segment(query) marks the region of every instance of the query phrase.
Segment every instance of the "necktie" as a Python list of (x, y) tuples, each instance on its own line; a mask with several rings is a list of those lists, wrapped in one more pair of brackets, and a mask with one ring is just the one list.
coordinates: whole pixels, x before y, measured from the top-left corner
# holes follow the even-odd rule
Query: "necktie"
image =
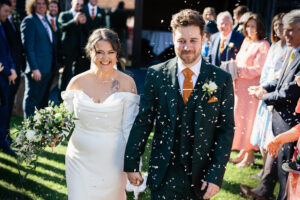
[(295, 52), (292, 52), (289, 59), (288, 64), (285, 70), (284, 75), (285, 75), (288, 70), (289, 67), (291, 63), (295, 57)]
[(222, 54), (222, 52), (223, 52), (225, 48), (224, 49), (225, 45), (226, 38), (222, 38), (220, 46), (220, 54)]
[(54, 19), (52, 17), (51, 20), (51, 25), (54, 32), (56, 32), (56, 28)]
[(95, 18), (95, 10), (96, 9), (92, 8), (92, 14), (91, 19), (94, 20)]
[(42, 19), (43, 22), (42, 22), (47, 32), (50, 39), (51, 43), (53, 42), (52, 39), (52, 32), (49, 24), (46, 18), (44, 16)]
[(183, 100), (185, 104), (186, 104), (191, 94), (193, 89), (193, 85), (192, 76), (194, 74), (192, 70), (188, 68), (187, 68), (183, 70), (184, 77), (185, 77), (183, 85), (183, 91), (182, 96), (183, 94)]

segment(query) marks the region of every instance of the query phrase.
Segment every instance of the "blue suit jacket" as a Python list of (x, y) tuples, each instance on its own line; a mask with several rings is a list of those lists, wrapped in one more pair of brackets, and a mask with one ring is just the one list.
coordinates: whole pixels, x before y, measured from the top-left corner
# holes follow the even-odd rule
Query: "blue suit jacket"
[(213, 65), (220, 66), (222, 60), (223, 61), (227, 61), (231, 59), (235, 59), (236, 55), (238, 52), (244, 39), (244, 36), (238, 32), (236, 31), (232, 31), (232, 34), (229, 43), (233, 43), (234, 45), (234, 47), (233, 48), (229, 48), (228, 45), (227, 45), (222, 53), (223, 54), (220, 54), (219, 49), (220, 43), (221, 41), (220, 32), (216, 33), (211, 36), (210, 41), (211, 41), (208, 56), (209, 62), (213, 64)]
[(4, 69), (0, 74), (2, 74), (4, 76), (3, 78), (7, 77), (11, 75), (11, 69), (15, 69), (15, 66), (12, 59), (8, 43), (7, 38), (6, 36), (5, 39), (1, 32), (0, 31), (0, 61), (4, 67)]
[[(42, 74), (50, 73), (56, 66), (56, 39), (52, 30), (53, 42), (51, 43), (48, 33), (41, 21), (36, 14), (27, 16), (22, 22), (21, 25), (21, 31), (22, 41), (24, 48), (26, 56), (26, 66), (25, 73), (30, 73), (34, 70), (39, 69)], [(49, 25), (51, 28), (50, 24)]]
[(268, 105), (273, 105), (274, 109), (273, 108), (272, 125), (273, 133), (275, 136), (279, 134), (288, 130), (299, 123), (300, 123), (300, 114), (296, 114), (295, 111), (298, 99), (300, 98), (300, 87), (296, 83), (295, 79), (295, 75), (300, 76), (300, 54), (296, 55), (286, 72), (284, 73), (288, 63), (292, 49), (288, 53), (285, 61), (283, 64), (282, 70), (279, 79), (270, 82), (263, 86), (268, 92), (268, 93), (264, 95), (264, 102)]

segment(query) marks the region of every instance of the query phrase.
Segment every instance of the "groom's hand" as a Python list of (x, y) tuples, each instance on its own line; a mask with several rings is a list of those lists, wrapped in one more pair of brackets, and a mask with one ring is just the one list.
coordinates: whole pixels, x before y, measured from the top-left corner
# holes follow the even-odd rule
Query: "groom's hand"
[(126, 172), (128, 177), (129, 182), (133, 185), (136, 186), (140, 186), (143, 182), (144, 181), (140, 172)]
[(203, 190), (207, 187), (206, 193), (204, 194), (203, 199), (209, 199), (216, 195), (219, 192), (220, 188), (220, 187), (212, 183), (209, 183), (205, 181), (204, 180), (201, 188), (201, 190)]

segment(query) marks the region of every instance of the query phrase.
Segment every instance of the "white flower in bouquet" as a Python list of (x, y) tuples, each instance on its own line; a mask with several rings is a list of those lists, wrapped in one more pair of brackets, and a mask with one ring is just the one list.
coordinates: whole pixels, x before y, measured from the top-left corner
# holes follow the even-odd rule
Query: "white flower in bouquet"
[(42, 119), (42, 115), (41, 115), (38, 113), (35, 114), (33, 119), (35, 120), (33, 121), (37, 121), (36, 122), (41, 120)]
[(27, 130), (26, 135), (26, 137), (30, 143), (31, 142), (35, 140), (34, 139), (36, 132), (32, 130)]
[(67, 136), (66, 132), (70, 134), (74, 131), (75, 125), (74, 120), (76, 120), (73, 113), (69, 113), (64, 104), (62, 104), (59, 106), (55, 106), (51, 102), (48, 107), (39, 110), (35, 110), (34, 116), (30, 116), (23, 121), (21, 126), (17, 128), (16, 139), (13, 146), (15, 147), (16, 153), (18, 157), (18, 163), (26, 162), (27, 167), (35, 168), (38, 157), (47, 147), (55, 147), (65, 140)]

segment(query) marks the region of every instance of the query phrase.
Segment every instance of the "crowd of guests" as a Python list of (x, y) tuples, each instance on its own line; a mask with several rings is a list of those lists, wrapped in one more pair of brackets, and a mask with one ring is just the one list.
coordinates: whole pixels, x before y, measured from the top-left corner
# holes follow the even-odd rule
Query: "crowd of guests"
[[(294, 162), (291, 162), (296, 146), (295, 142), (299, 137), (299, 125), (300, 71), (300, 10), (294, 10), (288, 13), (278, 13), (272, 20), (270, 37), (266, 36), (266, 25), (259, 14), (249, 12), (246, 6), (239, 6), (233, 10), (233, 18), (229, 11), (220, 12), (217, 16), (214, 8), (208, 7), (203, 10), (203, 18), (206, 22), (201, 55), (207, 61), (231, 73), (233, 79), (235, 100), (234, 112), (235, 118), (235, 131), (232, 150), (239, 150), (237, 157), (231, 160), (238, 167), (247, 167), (255, 162), (254, 151), (260, 150), (265, 164), (257, 177), (261, 178), (259, 185), (253, 189), (241, 184), (241, 190), (247, 195), (259, 199), (265, 199), (272, 198), (276, 182), (279, 181), (280, 187), (277, 199), (293, 198), (296, 192), (300, 193), (300, 180), (297, 185), (291, 183), (300, 178), (292, 173), (288, 179), (288, 172), (300, 174), (300, 155), (295, 155)], [(0, 7), (0, 85), (0, 146), (3, 151), (13, 154), (9, 146), (11, 142), (8, 132), (10, 117), (16, 92), (20, 83), (21, 71), (24, 71), (25, 80), (24, 109), (24, 116), (27, 117), (33, 114), (35, 110), (47, 105), (50, 91), (54, 81), (57, 76), (59, 92), (64, 91), (72, 77), (90, 68), (90, 62), (84, 50), (89, 36), (92, 31), (100, 27), (107, 27), (106, 20), (106, 12), (97, 6), (97, 0), (90, 0), (85, 6), (83, 0), (72, 0), (70, 10), (59, 13), (59, 2), (55, 0), (28, 0), (26, 9), (28, 16), (19, 21), (15, 10), (16, 0), (1, 0)], [(124, 4), (121, 2), (111, 18), (111, 28), (117, 32), (122, 42), (126, 41)], [(286, 194), (287, 182), (289, 190)], [(298, 111), (295, 110), (298, 102)], [(298, 188), (294, 191), (291, 187)]]
[(20, 84), (21, 77), (23, 76), (25, 80), (25, 89), (23, 103), (24, 118), (34, 114), (34, 110), (47, 106), (49, 100), (53, 100), (58, 103), (61, 102), (60, 92), (65, 90), (72, 77), (90, 68), (90, 61), (87, 57), (84, 49), (90, 34), (97, 28), (109, 26), (119, 34), (122, 42), (126, 48), (126, 21), (127, 17), (124, 8), (124, 2), (120, 1), (116, 9), (108, 13), (109, 17), (104, 9), (98, 6), (98, 0), (89, 0), (85, 5), (83, 0), (71, 0), (68, 5), (63, 5), (71, 8), (68, 10), (61, 10), (61, 2), (57, 0), (26, 0), (26, 10), (27, 16), (22, 18), (16, 9), (16, 0), (0, 0), (0, 62), (2, 66), (0, 80), (1, 85), (0, 130), (0, 147), (5, 153), (14, 154), (10, 147), (12, 141), (8, 133), (10, 120), (15, 100), (16, 93)]
[[(235, 104), (234, 108), (235, 120), (235, 131), (232, 149), (240, 151), (235, 159), (229, 161), (236, 163), (236, 167), (247, 167), (255, 162), (254, 151), (260, 150), (264, 162), (264, 166), (256, 178), (261, 178), (259, 185), (253, 189), (241, 184), (242, 193), (257, 199), (273, 199), (273, 192), (277, 181), (279, 181), (279, 193), (276, 199), (286, 199), (288, 194), (289, 199), (299, 199), (300, 187), (300, 154), (295, 156), (295, 162), (291, 162), (293, 153), (298, 151), (294, 141), (298, 140), (299, 128), (295, 127), (300, 121), (299, 111), (295, 111), (297, 102), (300, 97), (300, 88), (295, 81), (300, 75), (299, 67), (300, 29), (300, 11), (296, 10), (286, 13), (280, 13), (274, 16), (271, 26), (270, 44), (266, 35), (266, 25), (260, 15), (249, 12), (245, 6), (240, 6), (233, 10), (234, 17), (227, 11), (219, 13), (216, 18), (214, 8), (206, 8), (203, 13), (203, 17), (206, 21), (205, 41), (202, 47), (202, 56), (209, 62), (231, 73), (234, 81)], [(293, 172), (288, 180), (288, 172)], [(211, 27), (217, 27), (217, 32)]]

